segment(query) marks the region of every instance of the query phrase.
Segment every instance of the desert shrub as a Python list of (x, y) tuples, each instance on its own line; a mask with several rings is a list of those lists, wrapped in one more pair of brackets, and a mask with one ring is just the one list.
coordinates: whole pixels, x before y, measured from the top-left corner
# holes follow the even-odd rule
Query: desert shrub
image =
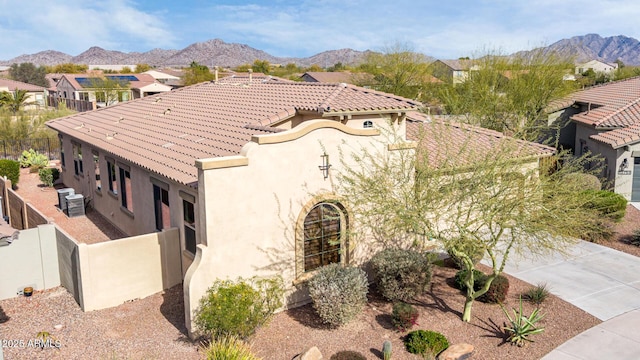
[(636, 229), (628, 241), (629, 244), (636, 246), (640, 246), (640, 229)]
[(521, 298), (531, 303), (538, 305), (542, 304), (548, 297), (550, 293), (545, 283), (541, 283), (529, 289), (522, 294)]
[(204, 355), (205, 359), (210, 360), (258, 360), (259, 358), (254, 355), (248, 345), (238, 338), (231, 336), (227, 336), (216, 339), (215, 338), (206, 346), (201, 347), (201, 351)]
[(415, 325), (417, 324), (417, 320), (419, 315), (418, 311), (411, 305), (403, 302), (397, 302), (393, 304), (392, 311), (392, 323), (395, 329), (403, 332), (411, 329)]
[(396, 249), (392, 248), (380, 251), (371, 258), (371, 266), (374, 276), (374, 280), (378, 289), (383, 296), (390, 301), (394, 301), (398, 300), (405, 301), (409, 300), (425, 292), (429, 285), (431, 278), (431, 261), (427, 254), (413, 250)]
[(250, 279), (239, 279), (235, 282), (230, 280), (218, 280), (208, 289), (206, 294), (200, 301), (200, 305), (196, 312), (195, 323), (197, 328), (206, 335), (215, 338), (220, 338), (226, 336), (234, 336), (245, 338), (252, 334), (258, 327), (268, 322), (275, 310), (282, 306), (284, 289), (282, 279), (278, 278), (259, 279), (254, 277)]
[(465, 267), (461, 259), (456, 254), (458, 251), (469, 256), (475, 266), (483, 258), (484, 254), (484, 248), (475, 242), (469, 241), (461, 241), (455, 243), (448, 248), (447, 252), (457, 268), (461, 269)]
[[(509, 279), (502, 275), (499, 275), (494, 278), (486, 293), (477, 299), (483, 302), (492, 304), (503, 303), (508, 293), (509, 287)], [(482, 282), (481, 287), (483, 286), (487, 278), (485, 277), (484, 281)]]
[(344, 267), (339, 264), (330, 264), (319, 269), (317, 273), (310, 279), (308, 284), (310, 296), (312, 300), (314, 308), (322, 320), (326, 323), (335, 326), (343, 325), (351, 320), (361, 313), (367, 301), (367, 296), (368, 286), (366, 274), (362, 269), (353, 267)]
[(581, 193), (588, 199), (585, 205), (586, 208), (597, 210), (604, 217), (613, 221), (617, 222), (623, 219), (626, 212), (627, 200), (622, 195), (606, 190), (595, 191), (591, 190), (587, 190)]
[(27, 150), (23, 151), (19, 159), (20, 166), (25, 168), (28, 167), (32, 167), (37, 169), (45, 167), (48, 165), (49, 161), (46, 155), (40, 153), (32, 149)]
[(20, 175), (20, 166), (19, 162), (12, 160), (4, 159), (0, 159), (0, 176), (5, 176), (12, 182), (12, 186), (15, 187), (18, 183)]
[[(467, 269), (463, 269), (458, 271), (455, 275), (454, 279), (454, 283), (457, 288), (463, 291), (466, 291), (465, 279), (467, 275)], [(479, 290), (487, 276), (487, 275), (479, 270), (473, 268), (474, 280), (474, 290)]]
[(588, 230), (584, 231), (580, 236), (581, 239), (596, 243), (611, 240), (615, 234), (615, 227), (613, 221), (607, 218), (598, 218), (594, 220)]
[(419, 354), (434, 357), (449, 347), (449, 343), (445, 336), (435, 331), (421, 330), (411, 331), (405, 338), (404, 343), (407, 351), (413, 354)]
[(570, 173), (564, 176), (564, 181), (569, 184), (574, 185), (575, 189), (582, 190), (589, 190), (598, 191), (602, 189), (602, 185), (598, 177), (592, 174), (581, 173)]
[(510, 315), (505, 308), (501, 305), (502, 310), (508, 319), (508, 325), (502, 328), (505, 332), (507, 339), (512, 345), (523, 346), (528, 342), (534, 342), (529, 337), (533, 335), (541, 333), (544, 331), (544, 327), (537, 327), (537, 323), (544, 318), (544, 315), (540, 314), (539, 309), (534, 309), (530, 316), (526, 316), (523, 311), (522, 298), (519, 299), (519, 309), (513, 308), (513, 316)]
[(53, 186), (53, 184), (59, 177), (59, 170), (56, 168), (41, 168), (38, 172), (40, 181), (46, 186), (49, 187)]
[[(501, 275), (495, 277), (486, 293), (479, 297), (478, 300), (488, 303), (500, 303), (504, 301), (508, 292), (509, 286), (508, 278)], [(480, 290), (485, 284), (489, 276), (476, 269), (473, 270), (474, 276), (474, 291)], [(465, 279), (467, 275), (467, 270), (464, 269), (457, 272), (454, 278), (454, 283), (457, 288), (463, 291), (466, 291)]]
[(368, 360), (366, 359), (368, 358), (361, 353), (356, 351), (352, 351), (346, 350), (344, 351), (340, 351), (336, 353), (330, 357), (330, 360)]

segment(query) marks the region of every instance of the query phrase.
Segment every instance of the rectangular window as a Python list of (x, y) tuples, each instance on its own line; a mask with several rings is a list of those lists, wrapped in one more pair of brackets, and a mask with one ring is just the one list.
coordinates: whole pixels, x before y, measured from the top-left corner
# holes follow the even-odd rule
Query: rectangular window
[(184, 226), (185, 248), (194, 255), (196, 251), (196, 232), (195, 221), (194, 204), (183, 199), (183, 218)]
[(118, 94), (118, 102), (125, 102), (131, 99), (129, 97), (129, 92), (127, 91), (119, 91)]
[(117, 195), (117, 185), (115, 168), (114, 161), (112, 160), (107, 160), (108, 179), (109, 191), (114, 194)]
[(61, 167), (64, 168), (65, 166), (64, 146), (64, 145), (62, 136), (59, 136), (60, 149), (60, 153)]
[(97, 191), (101, 191), (101, 187), (100, 168), (99, 155), (96, 151), (92, 152), (92, 153), (94, 165), (95, 183), (95, 188)]
[(156, 229), (159, 231), (166, 229), (170, 227), (170, 218), (169, 195), (168, 190), (155, 184), (153, 185), (154, 199), (155, 216), (156, 224)]
[(133, 212), (132, 196), (131, 181), (130, 172), (122, 168), (119, 169), (120, 173), (121, 197), (121, 205), (125, 208), (131, 212)]
[(90, 101), (89, 94), (88, 92), (80, 92), (79, 95), (79, 99), (83, 101)]
[(96, 91), (95, 94), (96, 98), (96, 102), (101, 103), (105, 103), (106, 101), (106, 93), (102, 91)]
[(82, 151), (82, 147), (78, 144), (73, 144), (74, 169), (75, 176), (76, 175), (83, 175), (83, 170)]

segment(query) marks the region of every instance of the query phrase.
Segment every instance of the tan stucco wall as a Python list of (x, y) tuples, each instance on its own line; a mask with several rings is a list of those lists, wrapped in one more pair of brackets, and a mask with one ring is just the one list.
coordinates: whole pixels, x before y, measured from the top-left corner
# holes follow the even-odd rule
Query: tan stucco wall
[(181, 279), (178, 230), (174, 228), (160, 232), (135, 237), (89, 245), (85, 244), (78, 244), (78, 253), (83, 301), (83, 310), (88, 311), (102, 309), (118, 305), (129, 300), (146, 297), (180, 283)]
[[(602, 155), (606, 164), (606, 168), (603, 175), (612, 183), (615, 192), (622, 195), (629, 200), (631, 196), (633, 164), (633, 159), (630, 152), (640, 150), (640, 144), (635, 144), (628, 147), (622, 147), (618, 149), (614, 149), (610, 146), (590, 139), (589, 136), (602, 132), (595, 129), (593, 127), (577, 124), (576, 129), (576, 138), (575, 143), (576, 154), (579, 154), (580, 144), (580, 140), (584, 140), (587, 146), (592, 153)], [(631, 174), (619, 173), (618, 169), (626, 157), (630, 167), (626, 168)]]
[[(361, 128), (352, 128), (330, 120), (310, 120), (289, 131), (260, 137), (244, 147), (242, 153), (247, 160), (247, 165), (219, 168), (212, 165), (223, 159), (203, 161), (210, 170), (200, 170), (198, 190), (199, 216), (200, 225), (198, 253), (194, 262), (187, 272), (184, 285), (187, 328), (192, 329), (191, 317), (206, 289), (217, 279), (258, 276), (281, 275), (290, 291), (287, 302), (291, 304), (303, 301), (304, 292), (298, 292), (292, 285), (296, 279), (296, 244), (295, 227), (303, 207), (320, 194), (333, 196), (335, 175), (342, 167), (340, 159), (340, 148), (345, 154), (346, 166), (353, 166), (353, 160), (347, 155), (354, 150), (360, 153), (362, 148), (383, 152), (387, 152), (388, 138), (372, 128), (360, 134)], [(330, 175), (326, 180), (319, 169), (324, 151), (328, 154), (331, 165)], [(371, 116), (371, 120), (379, 123), (380, 116)], [(358, 263), (363, 261), (356, 255), (353, 262)], [(273, 138), (278, 138), (280, 142), (270, 143)]]
[(36, 290), (49, 289), (60, 285), (60, 281), (56, 243), (55, 225), (47, 224), (28, 230), (21, 230), (18, 239), (8, 246), (0, 247), (0, 300), (17, 296), (18, 289), (22, 289), (26, 286), (31, 286)]

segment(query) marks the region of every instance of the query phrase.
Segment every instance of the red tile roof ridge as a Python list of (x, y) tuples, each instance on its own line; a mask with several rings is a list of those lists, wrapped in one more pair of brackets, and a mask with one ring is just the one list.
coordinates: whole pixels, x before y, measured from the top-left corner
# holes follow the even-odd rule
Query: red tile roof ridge
[[(322, 113), (326, 111), (331, 111), (330, 107), (330, 103), (340, 95), (347, 86), (347, 84), (343, 83), (339, 83), (335, 90), (325, 99), (323, 103), (319, 104), (318, 109), (318, 113)], [(330, 84), (332, 83), (321, 83), (324, 84)], [(332, 84), (334, 86), (337, 84)]]

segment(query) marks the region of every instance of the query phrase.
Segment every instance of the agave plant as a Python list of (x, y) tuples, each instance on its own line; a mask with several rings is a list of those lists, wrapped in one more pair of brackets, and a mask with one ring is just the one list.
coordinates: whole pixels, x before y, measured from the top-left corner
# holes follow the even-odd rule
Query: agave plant
[(505, 308), (501, 305), (503, 311), (509, 320), (510, 326), (503, 326), (503, 330), (506, 332), (508, 341), (518, 346), (524, 346), (528, 342), (533, 342), (533, 340), (529, 339), (529, 336), (541, 333), (544, 331), (544, 327), (536, 327), (536, 323), (540, 321), (544, 316), (539, 313), (539, 309), (537, 307), (528, 317), (524, 315), (522, 302), (522, 298), (520, 296), (519, 309), (513, 309), (514, 316), (512, 318)]

